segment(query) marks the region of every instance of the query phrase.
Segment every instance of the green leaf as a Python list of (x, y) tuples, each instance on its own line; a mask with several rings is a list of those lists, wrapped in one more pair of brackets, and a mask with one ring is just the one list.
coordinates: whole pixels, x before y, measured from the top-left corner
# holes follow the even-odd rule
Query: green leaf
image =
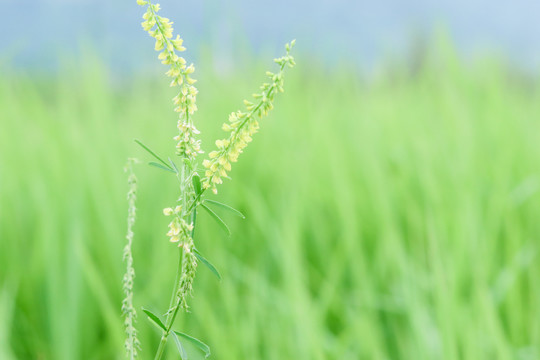
[(176, 174), (176, 172), (169, 167), (166, 167), (159, 163), (153, 162), (149, 162), (148, 164), (155, 167), (159, 168), (166, 171), (171, 172)]
[(176, 165), (171, 159), (170, 156), (168, 159), (170, 163), (174, 169), (177, 174), (179, 173), (179, 171)]
[(195, 256), (207, 267), (221, 282), (221, 278), (222, 279), (220, 274), (216, 267), (205, 258), (202, 255), (197, 249), (194, 249)]
[(208, 358), (211, 354), (209, 346), (197, 339), (187, 334), (176, 331), (173, 332), (176, 334), (184, 338), (190, 342), (195, 346), (205, 353), (205, 358)]
[(169, 168), (172, 172), (173, 169), (161, 158), (155, 153), (146, 146), (141, 142), (139, 140), (135, 139), (134, 141), (149, 153), (153, 156), (165, 166)]
[(245, 215), (243, 214), (239, 211), (230, 206), (213, 200), (205, 199), (204, 201), (222, 208), (226, 210), (243, 219), (245, 219)]
[(187, 360), (188, 358), (187, 354), (185, 350), (176, 333), (177, 332), (172, 332), (178, 350), (181, 358), (183, 360)]
[(166, 331), (167, 331), (166, 327), (163, 323), (159, 318), (159, 317), (154, 314), (150, 311), (146, 309), (142, 308), (143, 312), (147, 315), (152, 322), (163, 330)]
[(193, 169), (193, 164), (189, 159), (185, 158), (184, 159), (183, 157), (182, 162), (191, 169)]
[(196, 195), (197, 196), (199, 196), (202, 192), (202, 188), (200, 178), (197, 174), (194, 174), (192, 178), (192, 181)]
[(201, 205), (209, 214), (228, 235), (230, 236), (231, 234), (230, 230), (226, 223), (211, 209), (208, 207), (203, 203)]

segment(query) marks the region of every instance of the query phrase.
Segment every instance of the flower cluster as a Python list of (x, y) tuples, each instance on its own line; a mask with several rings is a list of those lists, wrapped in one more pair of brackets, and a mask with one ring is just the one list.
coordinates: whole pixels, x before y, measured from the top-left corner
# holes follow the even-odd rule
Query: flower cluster
[(179, 305), (182, 309), (186, 310), (188, 309), (187, 298), (192, 294), (193, 284), (196, 272), (197, 264), (197, 259), (194, 253), (194, 245), (193, 238), (190, 236), (184, 244), (184, 253), (182, 261), (182, 273), (177, 294), (177, 298), (180, 300)]
[(178, 289), (177, 295), (179, 306), (186, 310), (188, 309), (187, 298), (192, 292), (192, 286), (195, 276), (197, 264), (197, 259), (193, 252), (194, 250), (194, 244), (192, 236), (193, 224), (188, 224), (182, 217), (182, 206), (176, 206), (176, 208), (165, 208), (163, 211), (164, 215), (169, 216), (174, 215), (173, 219), (169, 224), (169, 231), (166, 235), (170, 237), (171, 242), (177, 242), (179, 247), (181, 246), (183, 250), (182, 272)]
[(187, 66), (184, 58), (177, 55), (176, 51), (181, 52), (186, 49), (182, 46), (183, 40), (178, 36), (173, 40), (173, 33), (172, 22), (167, 18), (157, 15), (160, 8), (160, 4), (153, 4), (149, 1), (145, 0), (137, 0), (138, 5), (148, 5), (147, 10), (143, 16), (144, 20), (141, 25), (155, 40), (155, 50), (160, 52), (158, 57), (164, 64), (169, 66), (169, 70), (165, 74), (172, 79), (169, 86), (180, 86), (179, 94), (172, 99), (175, 106), (175, 110), (179, 115), (177, 126), (179, 133), (173, 138), (177, 141), (176, 150), (177, 155), (184, 157), (189, 161), (193, 161), (198, 153), (202, 153), (200, 143), (195, 137), (199, 132), (194, 125), (191, 117), (197, 109), (196, 98), (198, 91), (193, 85), (196, 81), (189, 76), (195, 71), (193, 64)]
[(277, 92), (283, 92), (283, 76), (284, 70), (287, 65), (291, 67), (295, 66), (294, 58), (290, 55), (290, 51), (294, 43), (294, 39), (291, 43), (286, 45), (286, 55), (280, 58), (274, 60), (280, 67), (279, 72), (275, 74), (271, 72), (266, 73), (271, 82), (265, 83), (260, 87), (261, 92), (252, 95), (256, 103), (244, 100), (246, 111), (239, 111), (231, 113), (229, 117), (229, 122), (224, 124), (222, 129), (230, 133), (229, 138), (216, 141), (217, 150), (209, 153), (209, 158), (203, 161), (203, 165), (206, 169), (203, 181), (203, 187), (206, 189), (211, 188), (214, 193), (218, 193), (216, 185), (222, 183), (222, 178), (227, 176), (227, 172), (231, 170), (231, 162), (236, 162), (245, 147), (252, 141), (252, 137), (257, 131), (259, 127), (257, 119), (267, 115), (269, 111), (273, 108), (273, 103), (274, 97)]
[(170, 238), (170, 242), (177, 243), (179, 247), (184, 245), (188, 243), (191, 236), (191, 232), (193, 229), (193, 224), (188, 224), (183, 217), (182, 219), (181, 213), (182, 207), (178, 205), (174, 210), (171, 208), (165, 208), (163, 211), (164, 215), (169, 216), (174, 214), (174, 218), (169, 224), (169, 230), (167, 234)]

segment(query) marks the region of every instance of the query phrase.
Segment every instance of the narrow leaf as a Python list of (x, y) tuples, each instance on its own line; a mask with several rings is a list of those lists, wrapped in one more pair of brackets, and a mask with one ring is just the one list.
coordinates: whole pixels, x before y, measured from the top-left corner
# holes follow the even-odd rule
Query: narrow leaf
[(170, 156), (168, 159), (170, 163), (174, 169), (177, 174), (179, 173), (179, 171), (176, 165), (171, 159)]
[(167, 331), (166, 327), (163, 323), (159, 318), (159, 317), (154, 314), (150, 311), (146, 309), (142, 308), (143, 312), (147, 315), (152, 322), (162, 329), (162, 330)]
[(243, 219), (245, 219), (245, 215), (243, 214), (239, 211), (228, 205), (212, 200), (206, 199), (204, 201), (214, 205), (222, 208), (226, 210)]
[(193, 184), (196, 195), (199, 196), (202, 192), (202, 188), (200, 178), (197, 174), (194, 174), (192, 180)]
[(176, 172), (169, 167), (166, 167), (159, 163), (153, 162), (149, 162), (148, 164), (155, 167), (159, 168), (166, 171), (171, 172), (176, 174)]
[(134, 141), (138, 144), (149, 153), (153, 156), (164, 165), (170, 169), (172, 170), (168, 164), (161, 158), (155, 153), (146, 146), (141, 142), (139, 140), (135, 139)]
[(172, 332), (178, 350), (181, 358), (183, 360), (187, 360), (188, 358), (187, 354), (185, 350), (176, 333), (177, 332)]
[(220, 281), (222, 279), (220, 274), (216, 267), (200, 254), (200, 252), (196, 249), (194, 249), (195, 256), (208, 268)]
[(195, 346), (205, 353), (205, 358), (208, 358), (211, 354), (209, 346), (197, 339), (187, 334), (176, 331), (173, 332), (176, 334), (184, 338), (190, 342)]
[(202, 206), (209, 214), (222, 228), (228, 235), (231, 235), (230, 229), (229, 228), (225, 222), (211, 209), (208, 207), (203, 203)]

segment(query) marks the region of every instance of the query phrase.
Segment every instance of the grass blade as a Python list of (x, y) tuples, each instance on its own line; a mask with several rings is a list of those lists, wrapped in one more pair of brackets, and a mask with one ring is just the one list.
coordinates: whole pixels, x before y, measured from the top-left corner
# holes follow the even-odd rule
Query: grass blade
[(187, 354), (181, 342), (176, 333), (177, 332), (174, 332), (172, 333), (178, 350), (181, 358), (181, 360), (187, 360), (188, 358)]
[(230, 236), (231, 234), (230, 230), (226, 223), (211, 209), (208, 207), (203, 203), (201, 205), (209, 214), (228, 235)]
[(153, 323), (162, 329), (162, 330), (167, 331), (166, 327), (165, 326), (158, 316), (157, 316), (150, 311), (146, 309), (142, 308), (143, 311)]
[(195, 256), (207, 267), (221, 282), (221, 278), (222, 279), (220, 274), (216, 267), (205, 258), (202, 255), (197, 249), (194, 249)]
[(159, 163), (153, 162), (149, 162), (148, 164), (150, 165), (166, 171), (171, 172), (176, 174), (176, 171), (172, 170), (170, 167), (166, 167)]
[(172, 168), (160, 157), (154, 152), (141, 142), (139, 140), (135, 139), (134, 141), (138, 144), (150, 154), (153, 156), (160, 162), (165, 166), (169, 168), (172, 172)]
[(205, 358), (208, 358), (211, 354), (209, 346), (197, 339), (187, 334), (176, 331), (174, 331), (175, 334), (184, 338), (190, 342), (199, 349), (205, 353)]
[(205, 199), (204, 202), (207, 202), (214, 205), (222, 208), (226, 210), (243, 219), (245, 219), (245, 215), (241, 213), (241, 212), (230, 206), (217, 201)]

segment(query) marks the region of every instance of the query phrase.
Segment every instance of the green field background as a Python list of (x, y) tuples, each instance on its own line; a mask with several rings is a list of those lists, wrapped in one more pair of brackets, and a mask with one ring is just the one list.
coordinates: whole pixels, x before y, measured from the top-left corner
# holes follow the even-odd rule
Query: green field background
[[(180, 315), (176, 328), (202, 340), (212, 347), (212, 358), (221, 360), (424, 359), (506, 359), (531, 360), (540, 358), (540, 265), (538, 259), (540, 226), (540, 94), (537, 80), (489, 60), (463, 64), (448, 50), (434, 53), (413, 69), (398, 64), (381, 66), (366, 76), (345, 65), (329, 69), (300, 54), (297, 67), (286, 73), (285, 92), (276, 98), (275, 108), (236, 165), (215, 199), (225, 202), (246, 213), (246, 221), (223, 214), (233, 233), (228, 238), (206, 214), (199, 214), (196, 243), (201, 252), (218, 267), (224, 279), (220, 282), (204, 267), (199, 266), (190, 313)], [(6, 70), (0, 82), (0, 359), (124, 359), (121, 308), (127, 207), (124, 165), (129, 156), (142, 160), (135, 168), (139, 183), (134, 251), (136, 273), (135, 304), (165, 313), (176, 269), (175, 248), (166, 238), (167, 222), (161, 210), (173, 204), (177, 194), (175, 177), (145, 164), (151, 160), (132, 140), (138, 138), (164, 156), (173, 156), (176, 119), (170, 100), (175, 94), (156, 63), (156, 76), (136, 74), (120, 79), (98, 61), (89, 59), (64, 66), (56, 76)], [(222, 135), (221, 124), (264, 80), (264, 70), (273, 68), (271, 59), (258, 58), (228, 74), (216, 72), (210, 61), (201, 61), (196, 71), (199, 111), (195, 117), (207, 153)], [(160, 334), (139, 312), (138, 326), (142, 343), (141, 359), (152, 359)], [(179, 359), (171, 343), (166, 358)], [(202, 358), (192, 348), (190, 360)]]

